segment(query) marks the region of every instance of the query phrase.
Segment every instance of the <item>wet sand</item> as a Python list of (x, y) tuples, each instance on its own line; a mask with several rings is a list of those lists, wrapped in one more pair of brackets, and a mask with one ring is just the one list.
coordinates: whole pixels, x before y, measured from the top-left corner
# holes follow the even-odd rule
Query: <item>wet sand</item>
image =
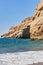
[(35, 64), (27, 64), (30, 65), (43, 65), (43, 63), (37, 63)]

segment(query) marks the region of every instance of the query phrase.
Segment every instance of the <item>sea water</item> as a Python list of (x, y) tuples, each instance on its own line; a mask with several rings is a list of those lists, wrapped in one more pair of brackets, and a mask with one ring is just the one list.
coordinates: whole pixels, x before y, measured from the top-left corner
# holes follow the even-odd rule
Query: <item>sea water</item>
[(43, 62), (43, 40), (36, 40), (24, 39), (20, 39), (6, 38), (0, 38), (0, 65), (26, 65), (40, 62)]

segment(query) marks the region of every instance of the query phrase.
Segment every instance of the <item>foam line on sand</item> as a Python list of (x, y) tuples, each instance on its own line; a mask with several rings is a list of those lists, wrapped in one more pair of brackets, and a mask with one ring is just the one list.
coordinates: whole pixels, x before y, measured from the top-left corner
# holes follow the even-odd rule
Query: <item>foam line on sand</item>
[(0, 65), (28, 65), (29, 64), (30, 65), (34, 63), (36, 63), (43, 62), (43, 51), (28, 51), (26, 52), (20, 52), (12, 53), (8, 53), (0, 54)]

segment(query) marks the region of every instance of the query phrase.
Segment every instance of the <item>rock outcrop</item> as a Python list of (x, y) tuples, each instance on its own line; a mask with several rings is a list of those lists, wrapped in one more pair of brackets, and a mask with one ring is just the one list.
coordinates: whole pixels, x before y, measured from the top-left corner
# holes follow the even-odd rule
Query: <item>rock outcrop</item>
[(11, 27), (8, 32), (8, 33), (5, 34), (0, 37), (2, 37), (9, 38), (7, 37), (20, 38), (24, 38), (37, 39), (43, 39), (43, 0), (40, 0), (40, 3), (37, 5), (36, 10), (34, 15), (23, 20), (21, 24), (15, 27)]
[(43, 39), (43, 0), (41, 0), (39, 4), (37, 5), (36, 10), (36, 14), (37, 12), (35, 20), (32, 22), (31, 21), (30, 30), (30, 38), (33, 39)]
[(29, 24), (32, 20), (32, 17), (31, 17), (24, 19), (20, 25), (14, 27), (14, 26), (9, 29), (8, 33), (5, 34), (0, 37), (8, 38), (12, 38), (10, 37), (15, 38), (29, 38)]

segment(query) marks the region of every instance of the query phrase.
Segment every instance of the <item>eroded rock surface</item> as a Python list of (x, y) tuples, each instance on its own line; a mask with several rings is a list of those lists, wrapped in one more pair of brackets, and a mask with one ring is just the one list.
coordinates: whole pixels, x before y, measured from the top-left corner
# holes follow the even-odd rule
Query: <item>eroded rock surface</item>
[(33, 39), (43, 39), (43, 0), (41, 0), (39, 4), (37, 5), (36, 10), (36, 14), (37, 12), (35, 20), (31, 23), (30, 28), (30, 38)]
[(9, 29), (8, 33), (5, 34), (0, 37), (8, 38), (12, 37), (13, 38), (28, 38), (29, 34), (28, 35), (29, 31), (30, 28), (29, 27), (31, 20), (32, 22), (32, 17), (31, 17), (24, 19), (20, 25), (14, 27), (14, 26)]

